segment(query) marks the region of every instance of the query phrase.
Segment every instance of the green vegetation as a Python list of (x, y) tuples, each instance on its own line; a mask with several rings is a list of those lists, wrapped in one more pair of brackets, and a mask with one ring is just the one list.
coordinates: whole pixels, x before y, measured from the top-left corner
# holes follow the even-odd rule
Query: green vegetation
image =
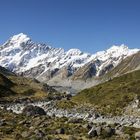
[[(87, 129), (82, 127), (82, 125), (84, 125), (88, 122), (76, 123), (68, 123), (68, 119), (64, 117), (60, 118), (54, 117), (49, 117), (45, 115), (44, 116), (40, 116), (28, 117), (21, 114), (18, 115), (13, 113), (2, 110), (0, 110), (0, 119), (3, 120), (4, 120), (4, 124), (0, 126), (0, 138), (6, 140), (4, 139), (17, 140), (15, 139), (24, 140), (28, 140), (32, 139), (39, 140), (37, 139), (42, 140), (42, 139), (47, 140), (50, 138), (49, 140), (53, 140), (55, 138), (61, 138), (67, 140), (69, 135), (74, 135), (77, 137), (81, 137), (85, 136), (88, 132), (88, 130)], [(38, 137), (37, 133), (39, 132), (40, 130), (43, 134), (43, 138)], [(64, 135), (63, 132), (61, 135), (61, 129), (65, 130), (64, 131)]]
[(57, 101), (56, 106), (59, 108), (66, 109), (70, 109), (74, 108), (77, 104), (74, 102), (67, 100), (59, 100), (61, 101)]
[(140, 131), (140, 129), (139, 128), (129, 127), (124, 126), (123, 128), (123, 132), (126, 134), (129, 134), (130, 135), (130, 139), (133, 140), (135, 140), (135, 138), (134, 134), (139, 131)]
[(39, 82), (35, 80), (30, 78), (26, 78), (18, 76), (12, 75), (8, 76), (4, 75), (1, 73), (0, 74), (0, 95), (1, 99), (12, 100), (14, 98), (28, 97), (29, 98), (42, 98), (47, 97), (48, 93), (47, 90), (44, 89), (44, 84), (40, 83)]
[(137, 96), (139, 99), (140, 97), (140, 69), (139, 71), (135, 71), (131, 73), (126, 74), (120, 77), (117, 77), (109, 81), (96, 86), (88, 89), (86, 89), (77, 94), (72, 100), (77, 103), (83, 104), (87, 104), (87, 103), (94, 106), (97, 110), (104, 114), (106, 114), (119, 115), (122, 113), (124, 107), (125, 107)]
[(0, 73), (0, 97), (12, 95), (14, 95), (14, 90), (13, 92), (10, 88), (15, 85), (13, 84), (15, 83), (11, 83), (13, 82), (11, 81), (5, 76)]
[[(28, 96), (30, 97), (36, 95), (41, 97), (42, 96), (44, 96), (44, 94), (47, 95), (43, 88), (43, 84), (39, 83), (32, 79), (28, 78), (20, 77), (10, 76), (9, 79), (16, 85), (11, 88), (14, 92), (16, 92), (19, 96), (21, 95)], [(40, 95), (39, 94), (40, 92)]]

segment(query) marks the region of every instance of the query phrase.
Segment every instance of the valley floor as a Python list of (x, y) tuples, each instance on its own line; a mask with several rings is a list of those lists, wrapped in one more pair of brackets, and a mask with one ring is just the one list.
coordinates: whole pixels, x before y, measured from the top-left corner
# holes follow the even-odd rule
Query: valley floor
[[(0, 138), (3, 140), (40, 140), (83, 140), (93, 139), (97, 140), (108, 139), (120, 139), (124, 140), (129, 138), (134, 139), (136, 132), (140, 130), (140, 117), (131, 116), (127, 115), (121, 116), (113, 116), (115, 117), (101, 115), (92, 108), (88, 108), (83, 106), (78, 106), (75, 108), (63, 109), (58, 106), (56, 100), (54, 101), (38, 101), (29, 103), (25, 102), (21, 103), (14, 103), (0, 104)], [(25, 107), (31, 105), (38, 106), (44, 109), (47, 115), (39, 115), (29, 116), (23, 115), (22, 111)]]

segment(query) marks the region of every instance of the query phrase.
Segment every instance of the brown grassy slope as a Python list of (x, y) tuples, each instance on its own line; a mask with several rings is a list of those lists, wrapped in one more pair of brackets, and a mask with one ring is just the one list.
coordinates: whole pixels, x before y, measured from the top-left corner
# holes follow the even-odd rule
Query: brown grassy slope
[(6, 69), (2, 67), (0, 67), (0, 97), (16, 98), (19, 97), (28, 97), (39, 98), (43, 98), (47, 96), (49, 92), (54, 92), (56, 91), (50, 88), (52, 87), (50, 87), (46, 84), (41, 83), (34, 79), (26, 78), (19, 76), (17, 76)]

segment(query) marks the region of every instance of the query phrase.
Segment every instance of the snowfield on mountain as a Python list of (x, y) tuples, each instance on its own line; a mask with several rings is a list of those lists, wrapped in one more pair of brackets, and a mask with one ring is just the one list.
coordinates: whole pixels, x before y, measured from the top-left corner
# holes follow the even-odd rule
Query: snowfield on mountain
[[(48, 45), (40, 43), (35, 43), (26, 35), (22, 33), (19, 33), (21, 34), (15, 35), (5, 42), (0, 48), (0, 65), (19, 75), (22, 75), (28, 77), (32, 77), (38, 79), (38, 80), (47, 82), (51, 81), (50, 83), (55, 85), (56, 82), (61, 83), (60, 81), (66, 80), (67, 82), (75, 79), (86, 80), (89, 78), (95, 77), (99, 77), (105, 74), (112, 69), (118, 65), (123, 59), (136, 53), (140, 50), (138, 49), (130, 49), (126, 46), (125, 45), (117, 46), (113, 46), (107, 50), (105, 51), (101, 51), (94, 54), (85, 53), (81, 51), (78, 49), (71, 49), (67, 51), (61, 48), (54, 48)], [(81, 70), (89, 68), (89, 65), (91, 68), (86, 73), (87, 75), (91, 75), (84, 78), (82, 77), (86, 74), (82, 71)]]

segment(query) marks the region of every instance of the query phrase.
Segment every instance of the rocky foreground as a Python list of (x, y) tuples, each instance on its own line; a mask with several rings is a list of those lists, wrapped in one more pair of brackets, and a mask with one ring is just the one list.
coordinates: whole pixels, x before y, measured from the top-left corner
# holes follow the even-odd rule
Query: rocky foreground
[(95, 140), (106, 139), (126, 140), (130, 139), (140, 139), (140, 117), (128, 116), (129, 115), (110, 117), (112, 116), (104, 116), (98, 113), (94, 109), (83, 107), (85, 106), (80, 106), (76, 108), (66, 109), (58, 108), (55, 101), (44, 101), (28, 102), (20, 102), (1, 104), (0, 107), (0, 139), (3, 140), (61, 140), (59, 139), (66, 140), (86, 140), (91, 139)]

